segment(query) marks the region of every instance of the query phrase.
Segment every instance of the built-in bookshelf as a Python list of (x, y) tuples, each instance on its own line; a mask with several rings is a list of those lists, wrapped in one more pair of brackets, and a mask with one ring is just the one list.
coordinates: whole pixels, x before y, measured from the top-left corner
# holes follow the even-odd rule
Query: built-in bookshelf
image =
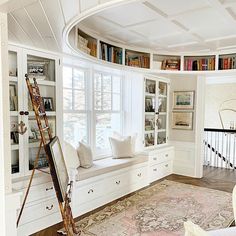
[(125, 65), (134, 67), (143, 68), (149, 69), (150, 67), (150, 53), (147, 53), (135, 51), (126, 49), (125, 52)]
[(85, 33), (78, 28), (77, 29), (76, 35), (77, 41), (77, 48), (85, 53), (90, 55), (94, 57), (97, 57), (97, 39)]
[(232, 69), (236, 69), (236, 54), (227, 54), (223, 55), (219, 55), (218, 71), (219, 70), (225, 70)]
[(144, 100), (145, 98), (144, 105), (144, 147), (154, 147), (158, 145), (165, 144), (167, 143), (167, 130), (168, 124), (167, 126), (168, 118), (167, 106), (168, 96), (168, 83), (155, 78), (145, 78), (145, 93)]
[(100, 51), (99, 55), (100, 59), (110, 62), (118, 64), (122, 64), (123, 50), (122, 48), (100, 41)]
[(212, 55), (208, 56), (185, 56), (184, 59), (184, 70), (189, 71), (204, 71), (215, 70), (215, 55)]
[[(10, 117), (10, 131), (11, 153), (11, 167), (12, 177), (15, 178), (21, 177), (29, 174), (33, 167), (34, 162), (37, 155), (41, 139), (40, 135), (34, 114), (32, 105), (27, 88), (25, 78), (26, 72), (30, 78), (30, 82), (33, 83), (33, 78), (36, 78), (40, 88), (40, 92), (42, 97), (47, 115), (49, 118), (49, 125), (54, 136), (56, 133), (56, 113), (57, 109), (56, 102), (56, 76), (57, 60), (59, 60), (56, 56), (48, 54), (39, 53), (34, 51), (11, 46), (9, 50), (9, 85)], [(39, 168), (47, 168), (48, 164), (46, 160), (46, 155), (43, 150), (41, 151), (38, 163)]]
[(153, 54), (153, 69), (162, 70), (180, 70), (180, 66), (181, 58), (180, 56), (170, 55), (163, 55)]

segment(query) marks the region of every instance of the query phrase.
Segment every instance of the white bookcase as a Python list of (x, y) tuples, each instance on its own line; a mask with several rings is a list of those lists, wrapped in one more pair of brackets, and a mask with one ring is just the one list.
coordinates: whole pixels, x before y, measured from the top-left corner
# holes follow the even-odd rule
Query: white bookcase
[[(39, 85), (41, 94), (44, 99), (49, 120), (49, 125), (50, 123), (54, 136), (57, 132), (56, 131), (57, 116), (59, 108), (57, 99), (58, 95), (57, 86), (57, 78), (59, 67), (59, 57), (54, 55), (26, 49), (14, 46), (9, 46), (9, 83), (10, 115), (11, 125), (10, 129), (11, 131), (10, 135), (11, 143), (11, 161), (12, 177), (15, 178), (26, 176), (30, 174), (32, 169), (34, 160), (36, 156), (40, 142), (40, 135), (37, 129), (37, 126), (25, 79), (26, 72), (33, 83), (33, 78), (36, 78)], [(43, 168), (47, 168), (46, 156), (42, 148), (42, 150), (39, 161), (39, 166)], [(21, 121), (24, 123), (27, 130), (23, 135), (19, 134), (18, 127)]]
[(160, 145), (164, 145), (167, 144), (168, 134), (168, 108), (169, 88), (169, 84), (167, 80), (165, 80), (153, 77), (145, 77), (144, 82), (145, 83), (144, 90), (144, 147), (148, 148), (149, 147), (156, 147)]

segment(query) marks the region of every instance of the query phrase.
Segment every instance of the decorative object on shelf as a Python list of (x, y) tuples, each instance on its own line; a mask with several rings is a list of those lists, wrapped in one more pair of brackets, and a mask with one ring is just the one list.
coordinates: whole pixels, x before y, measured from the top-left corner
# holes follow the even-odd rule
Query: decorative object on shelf
[(145, 116), (145, 131), (154, 131), (155, 129), (155, 121), (154, 116)]
[(173, 111), (172, 114), (172, 129), (188, 130), (192, 130), (193, 128), (193, 112), (179, 111)]
[(163, 82), (159, 82), (159, 96), (167, 96), (167, 83)]
[(46, 78), (47, 70), (47, 63), (45, 62), (30, 61), (29, 60), (27, 65), (28, 67), (28, 74), (31, 78), (31, 76), (36, 76), (42, 78), (40, 79), (44, 79)]
[(10, 111), (17, 111), (18, 109), (17, 94), (16, 85), (14, 84), (10, 84), (9, 87), (9, 97), (10, 101), (9, 99), (10, 105)]
[(53, 98), (51, 97), (43, 97), (43, 101), (45, 109), (45, 111), (53, 111), (54, 110), (53, 105)]
[(145, 134), (145, 147), (152, 146), (154, 146), (155, 142), (155, 138), (154, 135), (155, 137), (154, 133), (149, 133), (151, 134)]
[(146, 97), (145, 100), (145, 112), (155, 112), (155, 103), (154, 99), (150, 97)]
[(155, 96), (156, 88), (156, 82), (152, 80), (148, 80), (147, 78), (146, 82), (145, 91), (147, 93), (154, 94)]
[(180, 70), (180, 60), (178, 59), (166, 59), (162, 61), (161, 70)]
[(11, 144), (19, 144), (19, 132), (17, 131), (12, 131), (10, 132), (11, 140)]
[(173, 109), (189, 110), (193, 110), (194, 108), (194, 91), (174, 91), (173, 96)]

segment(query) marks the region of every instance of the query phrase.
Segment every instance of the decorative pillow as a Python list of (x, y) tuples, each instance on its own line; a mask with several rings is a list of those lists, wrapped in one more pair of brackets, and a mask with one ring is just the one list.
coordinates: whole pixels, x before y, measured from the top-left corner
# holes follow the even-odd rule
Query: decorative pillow
[(184, 222), (185, 234), (185, 236), (209, 236), (209, 234), (198, 226), (198, 225), (195, 224), (190, 221), (186, 221), (188, 222)]
[[(135, 153), (135, 149), (137, 136), (137, 133), (134, 133), (131, 137), (132, 151), (134, 153)], [(119, 133), (115, 131), (113, 133), (113, 138), (120, 140), (123, 140), (127, 138), (129, 136), (123, 136)]]
[(72, 168), (73, 169), (78, 168), (80, 166), (80, 162), (77, 154), (77, 150), (70, 144), (66, 142), (64, 142), (64, 155), (65, 161), (67, 168), (68, 169)]
[(133, 157), (133, 153), (132, 146), (131, 136), (129, 136), (122, 140), (116, 139), (111, 137), (109, 138), (112, 152), (113, 156), (113, 158), (122, 158)]
[(93, 156), (91, 148), (87, 145), (81, 142), (79, 142), (79, 148), (78, 146), (77, 151), (79, 158), (80, 162), (80, 166), (84, 168), (90, 168), (93, 164)]

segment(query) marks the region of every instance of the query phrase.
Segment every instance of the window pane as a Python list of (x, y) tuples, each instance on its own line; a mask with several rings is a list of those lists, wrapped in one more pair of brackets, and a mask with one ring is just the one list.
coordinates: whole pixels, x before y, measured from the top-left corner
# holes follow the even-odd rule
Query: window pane
[(94, 104), (95, 110), (101, 110), (101, 106), (102, 102), (101, 92), (95, 92), (94, 99)]
[(96, 146), (97, 152), (101, 154), (103, 152), (101, 151), (110, 150), (109, 138), (112, 134), (113, 131), (121, 132), (120, 119), (121, 119), (120, 114), (97, 114), (96, 117)]
[(74, 110), (85, 110), (85, 93), (84, 91), (74, 90)]
[(103, 110), (111, 110), (111, 93), (103, 93), (103, 105), (102, 103)]
[(68, 89), (64, 89), (63, 92), (63, 106), (64, 110), (71, 110), (72, 108), (72, 90)]
[(95, 74), (94, 81), (94, 90), (97, 91), (101, 91), (101, 82), (102, 78), (101, 80), (101, 74)]
[(64, 65), (63, 70), (63, 87), (66, 88), (72, 88), (72, 68), (70, 67), (65, 67)]
[(103, 91), (106, 92), (111, 92), (111, 76), (104, 75), (103, 78)]
[(112, 105), (112, 110), (115, 111), (119, 111), (120, 109), (120, 94), (113, 94)]
[(121, 84), (120, 81), (121, 83), (120, 77), (114, 76), (112, 79), (113, 86), (112, 91), (113, 89), (113, 93), (120, 93), (120, 88)]
[(69, 143), (76, 145), (78, 145), (78, 142), (81, 141), (87, 142), (87, 115), (85, 114), (79, 114), (69, 113), (65, 113), (64, 116), (64, 140)]
[(79, 69), (74, 69), (74, 86), (73, 84), (74, 89), (84, 89), (85, 87), (84, 71), (78, 70)]

